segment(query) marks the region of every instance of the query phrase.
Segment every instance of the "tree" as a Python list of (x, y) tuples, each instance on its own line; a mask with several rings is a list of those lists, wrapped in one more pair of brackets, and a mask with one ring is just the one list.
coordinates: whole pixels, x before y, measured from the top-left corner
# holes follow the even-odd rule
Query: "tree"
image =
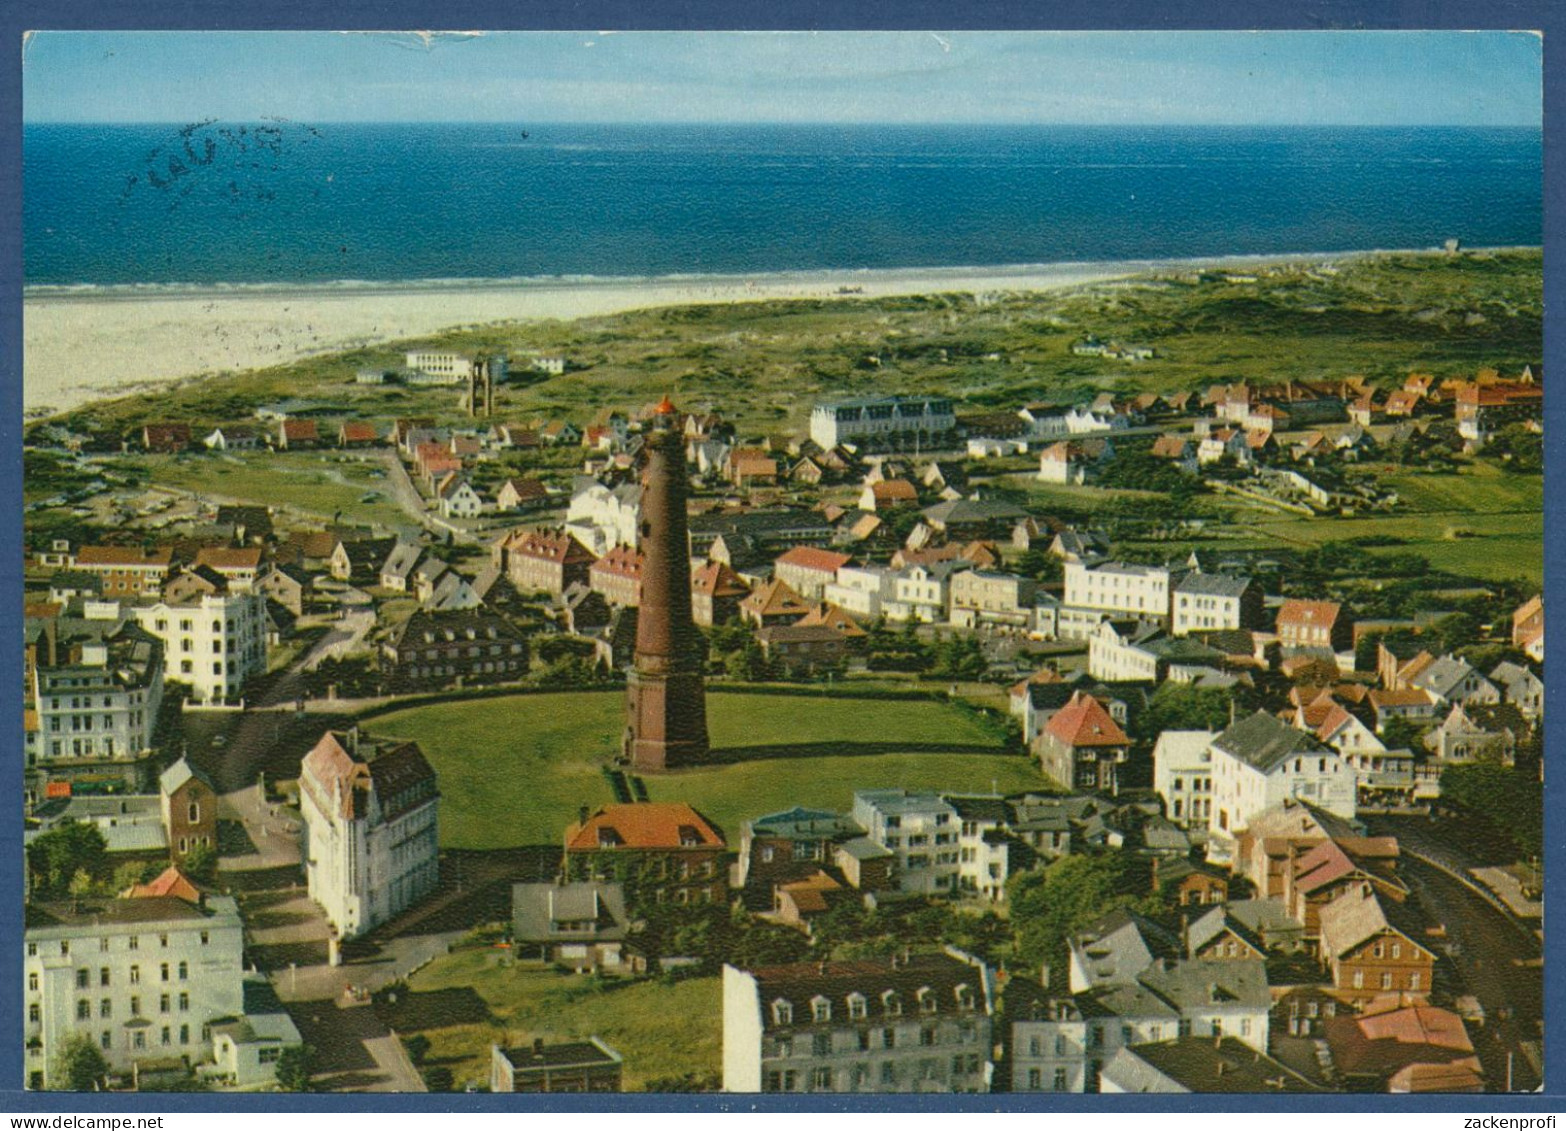
[(1067, 935), (1084, 927), (1103, 914), (1138, 901), (1149, 891), (1146, 860), (1126, 852), (1101, 855), (1074, 854), (1062, 857), (1040, 870), (1018, 873), (1009, 883), (1010, 912), (1017, 939), (1016, 953), (1026, 963), (1060, 972), (1066, 969)]
[(284, 1049), (279, 1056), (275, 1068), (275, 1076), (280, 1089), (291, 1092), (307, 1092), (312, 1090), (312, 1081), (314, 1062), (314, 1049), (306, 1045), (296, 1045)]
[(1497, 763), (1473, 763), (1449, 767), (1442, 772), (1440, 784), (1442, 799), (1465, 809), (1482, 818), (1522, 857), (1536, 857), (1542, 852), (1543, 817), (1543, 786), (1536, 776)]
[(407, 1038), (404, 1043), (410, 1059), (415, 1066), (421, 1064), (431, 1048), (431, 1041), (426, 1035), (419, 1033)]
[(1423, 749), (1424, 728), (1408, 719), (1399, 717), (1390, 718), (1380, 732), (1379, 737), (1386, 748), (1390, 750), (1406, 749), (1417, 750)]
[(1138, 714), (1133, 728), (1140, 739), (1153, 739), (1166, 730), (1220, 730), (1227, 726), (1230, 717), (1232, 698), (1230, 692), (1219, 688), (1197, 688), (1188, 684), (1164, 682), (1149, 700), (1147, 708)]
[(219, 856), (215, 848), (208, 845), (197, 845), (184, 856), (183, 869), (190, 878), (199, 884), (210, 884), (216, 880)]
[(36, 838), (27, 848), (28, 866), (34, 877), (35, 892), (44, 896), (59, 896), (65, 894), (79, 872), (84, 872), (90, 877), (108, 877), (106, 842), (102, 833), (94, 826), (71, 820), (61, 824)]
[(54, 1056), (53, 1075), (56, 1089), (83, 1092), (96, 1090), (108, 1070), (107, 1062), (90, 1036), (84, 1033), (75, 1033), (65, 1037)]

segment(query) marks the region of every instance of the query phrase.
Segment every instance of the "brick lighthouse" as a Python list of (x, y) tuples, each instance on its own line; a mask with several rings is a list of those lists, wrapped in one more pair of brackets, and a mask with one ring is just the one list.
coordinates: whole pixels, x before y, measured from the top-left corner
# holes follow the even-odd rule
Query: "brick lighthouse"
[(687, 479), (683, 439), (674, 407), (666, 396), (657, 408), (645, 438), (646, 461), (641, 502), (640, 546), (643, 558), (634, 665), (628, 680), (627, 717), (624, 752), (634, 768), (648, 772), (705, 762), (709, 748), (705, 709), (702, 642), (693, 622), (686, 508)]

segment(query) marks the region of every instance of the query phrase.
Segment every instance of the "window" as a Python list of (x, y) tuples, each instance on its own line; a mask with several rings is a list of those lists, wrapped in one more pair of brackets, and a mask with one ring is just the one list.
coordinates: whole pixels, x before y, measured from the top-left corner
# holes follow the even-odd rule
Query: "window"
[(100, 1046), (103, 1050), (107, 1050), (111, 1049), (112, 1040), (110, 1031), (105, 1030), (100, 1033)]
[(204, 946), (209, 944), (210, 938), (209, 932), (203, 929), (200, 933), (199, 938), (200, 944)]
[(160, 1013), (167, 1013), (171, 1011), (171, 1006), (172, 1002), (171, 995), (165, 994), (160, 995)]
[(1352, 981), (1353, 988), (1363, 988), (1364, 984), (1364, 972), (1361, 970), (1355, 970), (1353, 974)]
[(199, 803), (194, 801), (189, 804), (187, 812), (187, 818), (189, 823), (199, 823), (201, 818), (200, 813), (200, 807)]
[(885, 1061), (881, 1063), (880, 1076), (880, 1080), (883, 1085), (891, 1085), (896, 1083), (896, 1065), (890, 1061)]
[(112, 999), (105, 997), (100, 1000), (99, 1009), (99, 1017), (106, 1019), (112, 1017)]
[(184, 981), (188, 980), (188, 962), (181, 960), (178, 965), (178, 977), (180, 981)]
[(882, 1047), (889, 1049), (895, 1047), (895, 1030), (889, 1027), (882, 1030)]
[(831, 1021), (831, 1003), (823, 997), (818, 997), (812, 1000), (812, 1012), (813, 1020), (818, 1023)]
[(1392, 989), (1393, 977), (1390, 972), (1380, 974), (1381, 989)]
[(77, 1001), (76, 1010), (76, 1016), (78, 1020), (85, 1020), (91, 1018), (91, 1003), (86, 999), (81, 999)]
[(111, 972), (109, 967), (101, 967), (99, 973), (99, 986), (106, 987), (111, 984)]
[(1066, 1068), (1059, 1067), (1054, 1070), (1053, 1086), (1053, 1090), (1057, 1092), (1062, 1092), (1067, 1090), (1068, 1084), (1068, 1077)]
[(165, 1025), (161, 1030), (161, 1044), (166, 1046), (171, 1044), (171, 1028)]
[(832, 1038), (830, 1033), (814, 1033), (812, 1039), (812, 1055), (819, 1057), (831, 1056), (832, 1052)]
[(1042, 1069), (1033, 1068), (1028, 1071), (1027, 1087), (1031, 1090), (1040, 1090), (1042, 1087)]
[(28, 1008), (28, 1022), (37, 1023), (41, 1022), (41, 1006), (37, 1003), (31, 1003)]
[(39, 988), (39, 975), (36, 973), (28, 973), (28, 990), (36, 992)]
[(920, 1030), (920, 1046), (932, 1046), (936, 1044), (936, 1029), (932, 1026), (923, 1026)]
[(29, 942), (27, 945), (27, 953), (29, 957), (35, 957), (38, 953), (38, 944), (35, 942)]
[(782, 998), (774, 1001), (772, 1008), (774, 1023), (780, 1025), (792, 1024), (792, 1004)]
[(279, 1060), (282, 1049), (279, 1047), (271, 1047), (258, 1050), (258, 1062), (264, 1064), (270, 1064), (275, 1063)]
[(1391, 949), (1392, 958), (1397, 959), (1401, 959), (1401, 952), (1402, 948), (1400, 943), (1394, 942)]
[(849, 1017), (856, 1020), (863, 1019), (866, 1015), (866, 1000), (861, 994), (853, 994), (848, 997), (847, 1001)]
[(190, 998), (188, 992), (180, 992), (178, 999), (178, 1007), (181, 1012), (188, 1012)]
[(184, 1045), (189, 1044), (190, 1034), (190, 1029), (188, 1024), (181, 1024), (179, 1032), (179, 1044)]
[(1409, 975), (1409, 990), (1419, 990), (1421, 987), (1421, 973), (1414, 972)]
[(140, 983), (140, 969), (139, 965), (131, 965), (129, 973), (129, 978), (130, 984), (135, 985)]
[(165, 962), (160, 964), (160, 980), (167, 983), (170, 979), (170, 967), (169, 963)]
[(90, 978), (89, 971), (83, 967), (75, 972), (77, 988), (83, 989), (88, 987)]

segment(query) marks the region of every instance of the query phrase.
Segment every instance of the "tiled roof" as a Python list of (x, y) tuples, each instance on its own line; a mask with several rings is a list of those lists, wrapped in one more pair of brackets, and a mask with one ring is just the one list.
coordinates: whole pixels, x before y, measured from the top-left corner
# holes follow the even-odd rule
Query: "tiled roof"
[(1323, 625), (1330, 626), (1334, 624), (1340, 612), (1341, 606), (1333, 602), (1321, 600), (1307, 600), (1291, 599), (1283, 602), (1277, 615), (1276, 625), (1280, 631), (1285, 625), (1301, 627)]
[(126, 893), (126, 898), (151, 898), (170, 897), (180, 899), (192, 904), (200, 904), (202, 897), (201, 891), (175, 866), (171, 865), (153, 880), (147, 883), (133, 885)]
[(753, 590), (742, 602), (742, 608), (761, 617), (797, 615), (802, 617), (809, 612), (809, 607), (797, 593), (783, 581), (774, 579)]
[[(764, 1029), (774, 1031), (814, 1025), (812, 1000), (823, 997), (831, 1007), (833, 1024), (845, 1022), (853, 1015), (849, 998), (862, 997), (866, 1020), (878, 1021), (893, 1016), (914, 1020), (922, 1016), (985, 1015), (991, 1008), (984, 970), (946, 954), (919, 954), (906, 957), (801, 963), (750, 970), (756, 982)], [(773, 1007), (779, 1001), (790, 1004), (789, 1019), (784, 1021)], [(932, 1004), (930, 1014), (922, 1013), (921, 995)], [(957, 994), (960, 987), (966, 991), (962, 998)]]
[(595, 851), (607, 846), (602, 842), (605, 835), (618, 840), (614, 847), (634, 849), (724, 848), (726, 843), (720, 832), (686, 802), (641, 802), (643, 803), (605, 805), (589, 816), (586, 821), (573, 823), (566, 831), (565, 844), (567, 851)]
[(197, 553), (194, 564), (198, 567), (206, 566), (221, 572), (226, 569), (255, 569), (259, 566), (262, 552), (259, 547), (243, 547), (239, 548), (219, 547), (204, 547)]
[(839, 552), (807, 546), (799, 546), (789, 550), (776, 559), (777, 564), (810, 570), (834, 573), (853, 560), (851, 556)]
[(510, 553), (561, 564), (575, 564), (594, 560), (591, 552), (571, 535), (560, 531), (538, 530), (517, 530), (506, 536), (503, 541), (504, 550)]
[(1065, 706), (1054, 714), (1044, 730), (1064, 744), (1074, 747), (1125, 746), (1130, 740), (1097, 699), (1082, 692), (1076, 692)]
[(727, 564), (710, 560), (692, 575), (692, 587), (694, 591), (713, 597), (729, 597), (744, 596), (749, 592), (749, 588)]
[(83, 546), (76, 552), (76, 564), (80, 566), (119, 567), (137, 566), (154, 567), (167, 567), (172, 561), (172, 550), (166, 546), (145, 552), (141, 547), (121, 546)]
[(373, 442), (379, 440), (379, 435), (374, 425), (361, 422), (346, 422), (341, 427), (341, 437), (344, 442)]

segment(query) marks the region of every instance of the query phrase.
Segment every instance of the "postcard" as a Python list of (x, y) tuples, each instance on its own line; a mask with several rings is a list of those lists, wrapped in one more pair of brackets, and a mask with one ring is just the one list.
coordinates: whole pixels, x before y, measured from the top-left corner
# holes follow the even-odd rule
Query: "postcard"
[(1544, 699), (1543, 38), (1530, 31), (634, 32), (36, 31), (23, 44), (24, 543), (23, 958), (12, 1054), (34, 1092), (197, 1093), (236, 1112), (278, 1093), (519, 1093), (741, 1093), (811, 1111), (859, 1095), (996, 1096), (1038, 1109), (1089, 1092), (1299, 1099), (1530, 1092), (1543, 1084)]

